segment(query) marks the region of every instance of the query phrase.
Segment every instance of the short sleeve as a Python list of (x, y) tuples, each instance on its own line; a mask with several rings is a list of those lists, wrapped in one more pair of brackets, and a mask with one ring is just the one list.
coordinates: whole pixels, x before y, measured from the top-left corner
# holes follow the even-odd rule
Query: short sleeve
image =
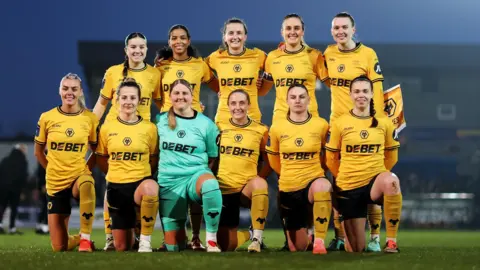
[(329, 130), (327, 133), (325, 141), (326, 141), (326, 145), (325, 146), (326, 150), (333, 152), (337, 152), (341, 150), (341, 136), (340, 129), (338, 126), (338, 120), (331, 125)]
[(108, 134), (107, 128), (108, 126), (107, 125), (103, 125), (100, 129), (100, 131), (98, 137), (98, 144), (95, 152), (96, 152), (97, 155), (102, 156), (108, 156), (107, 134)]
[(266, 145), (266, 151), (268, 154), (277, 155), (279, 154), (279, 142), (275, 126), (274, 124), (270, 129)]
[(37, 125), (34, 140), (37, 144), (43, 145), (46, 143), (47, 139), (47, 132), (46, 123), (45, 114), (42, 114), (40, 117), (38, 123), (37, 121)]
[(372, 50), (368, 57), (369, 57), (367, 62), (368, 64), (367, 71), (367, 75), (370, 80), (374, 83), (378, 81), (383, 81), (384, 79), (382, 72), (377, 55), (374, 50)]
[(273, 78), (271, 74), (272, 71), (271, 68), (272, 57), (270, 53), (266, 58), (265, 60), (264, 69), (264, 79), (271, 81), (273, 81)]
[(386, 119), (386, 123), (385, 142), (385, 150), (392, 150), (396, 149), (400, 147), (399, 139), (397, 131), (394, 126), (392, 122), (388, 119)]
[(155, 124), (152, 123), (148, 126), (150, 126), (149, 133), (150, 143), (149, 148), (150, 154), (151, 156), (155, 156), (158, 155), (159, 151), (158, 142), (159, 141), (157, 128)]
[(99, 125), (99, 121), (96, 115), (92, 114), (90, 115), (91, 121), (91, 128), (89, 136), (89, 144), (94, 145), (96, 145), (98, 142), (98, 135), (100, 126)]
[(204, 83), (208, 83), (212, 80), (214, 76), (212, 71), (208, 65), (204, 62), (202, 62), (202, 66), (203, 72), (202, 80)]
[(214, 158), (218, 157), (218, 149), (220, 137), (220, 133), (218, 127), (211, 121), (209, 121), (208, 124), (206, 138), (206, 151), (208, 155), (209, 158)]
[(157, 71), (158, 71), (158, 76), (157, 83), (155, 85), (154, 92), (153, 90), (152, 98), (155, 100), (162, 100), (161, 82), (161, 79), (162, 75), (158, 69), (154, 70)]
[(113, 85), (113, 80), (112, 75), (110, 69), (106, 71), (102, 80), (102, 85), (100, 93), (101, 97), (105, 99), (110, 100), (113, 98), (113, 93), (115, 88)]

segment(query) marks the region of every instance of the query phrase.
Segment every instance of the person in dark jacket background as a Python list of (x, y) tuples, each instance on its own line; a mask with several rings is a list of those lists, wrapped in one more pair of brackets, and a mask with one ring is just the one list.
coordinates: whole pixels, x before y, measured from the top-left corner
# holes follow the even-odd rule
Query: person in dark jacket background
[(23, 234), (17, 230), (15, 225), (21, 193), (28, 179), (28, 164), (26, 156), (28, 149), (26, 144), (16, 144), (7, 157), (4, 158), (0, 163), (0, 233), (5, 233), (2, 222), (3, 215), (6, 208), (8, 205), (10, 208), (10, 213), (9, 234)]

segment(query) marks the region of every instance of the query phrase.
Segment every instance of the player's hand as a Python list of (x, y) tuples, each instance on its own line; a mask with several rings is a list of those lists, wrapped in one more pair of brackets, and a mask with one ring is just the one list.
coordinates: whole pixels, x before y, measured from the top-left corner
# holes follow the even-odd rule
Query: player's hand
[(263, 71), (261, 74), (260, 73), (256, 83), (257, 89), (257, 90), (261, 89), (261, 88), (263, 84)]
[(219, 99), (220, 99), (221, 95), (221, 94), (220, 90), (217, 94)]
[(285, 42), (283, 42), (283, 41), (279, 43), (278, 48), (278, 49), (283, 50), (285, 50), (286, 47)]
[(200, 107), (202, 112), (204, 112), (205, 108), (205, 107), (201, 101), (200, 103)]
[(161, 63), (164, 59), (165, 58), (161, 58), (155, 57), (154, 63), (155, 61), (154, 67), (158, 67), (162, 64)]

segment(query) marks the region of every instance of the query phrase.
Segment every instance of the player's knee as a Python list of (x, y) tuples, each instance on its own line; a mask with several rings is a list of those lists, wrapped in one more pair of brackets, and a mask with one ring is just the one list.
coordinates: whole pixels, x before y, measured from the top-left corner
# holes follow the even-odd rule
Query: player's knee
[(391, 195), (397, 194), (401, 192), (400, 186), (400, 182), (397, 176), (391, 173), (388, 173), (388, 175), (386, 175), (383, 182), (384, 182), (384, 189), (385, 189), (384, 193)]
[(210, 179), (205, 181), (204, 181), (201, 187), (201, 190), (202, 194), (203, 194), (217, 190), (219, 190), (219, 185), (217, 180), (215, 179)]
[(264, 179), (260, 177), (256, 177), (251, 180), (250, 181), (251, 184), (254, 191), (255, 190), (268, 189), (268, 185), (265, 179)]
[(332, 191), (332, 187), (330, 182), (326, 179), (325, 178), (321, 178), (316, 180), (312, 183), (312, 188), (314, 193), (317, 192), (330, 192)]
[(152, 196), (157, 196), (159, 193), (159, 187), (157, 183), (153, 180), (150, 179), (143, 181), (141, 185), (143, 195)]

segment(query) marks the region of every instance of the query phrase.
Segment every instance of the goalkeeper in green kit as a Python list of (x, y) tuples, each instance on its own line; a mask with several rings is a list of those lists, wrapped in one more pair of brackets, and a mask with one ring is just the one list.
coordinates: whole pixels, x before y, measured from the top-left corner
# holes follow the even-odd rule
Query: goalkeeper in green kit
[(164, 232), (165, 244), (167, 251), (177, 251), (185, 249), (185, 224), (187, 217), (188, 204), (192, 201), (202, 205), (204, 218), (206, 226), (206, 246), (207, 252), (220, 252), (216, 238), (222, 206), (222, 197), (217, 180), (214, 176), (209, 166), (218, 155), (218, 144), (217, 140), (219, 132), (215, 124), (203, 114), (192, 109), (191, 105), (192, 99), (192, 89), (189, 83), (182, 79), (172, 82), (169, 93), (172, 105), (168, 112), (161, 113), (157, 117), (157, 126), (159, 138), (160, 155), (158, 173), (158, 182), (160, 186), (159, 202), (160, 200), (159, 210)]

